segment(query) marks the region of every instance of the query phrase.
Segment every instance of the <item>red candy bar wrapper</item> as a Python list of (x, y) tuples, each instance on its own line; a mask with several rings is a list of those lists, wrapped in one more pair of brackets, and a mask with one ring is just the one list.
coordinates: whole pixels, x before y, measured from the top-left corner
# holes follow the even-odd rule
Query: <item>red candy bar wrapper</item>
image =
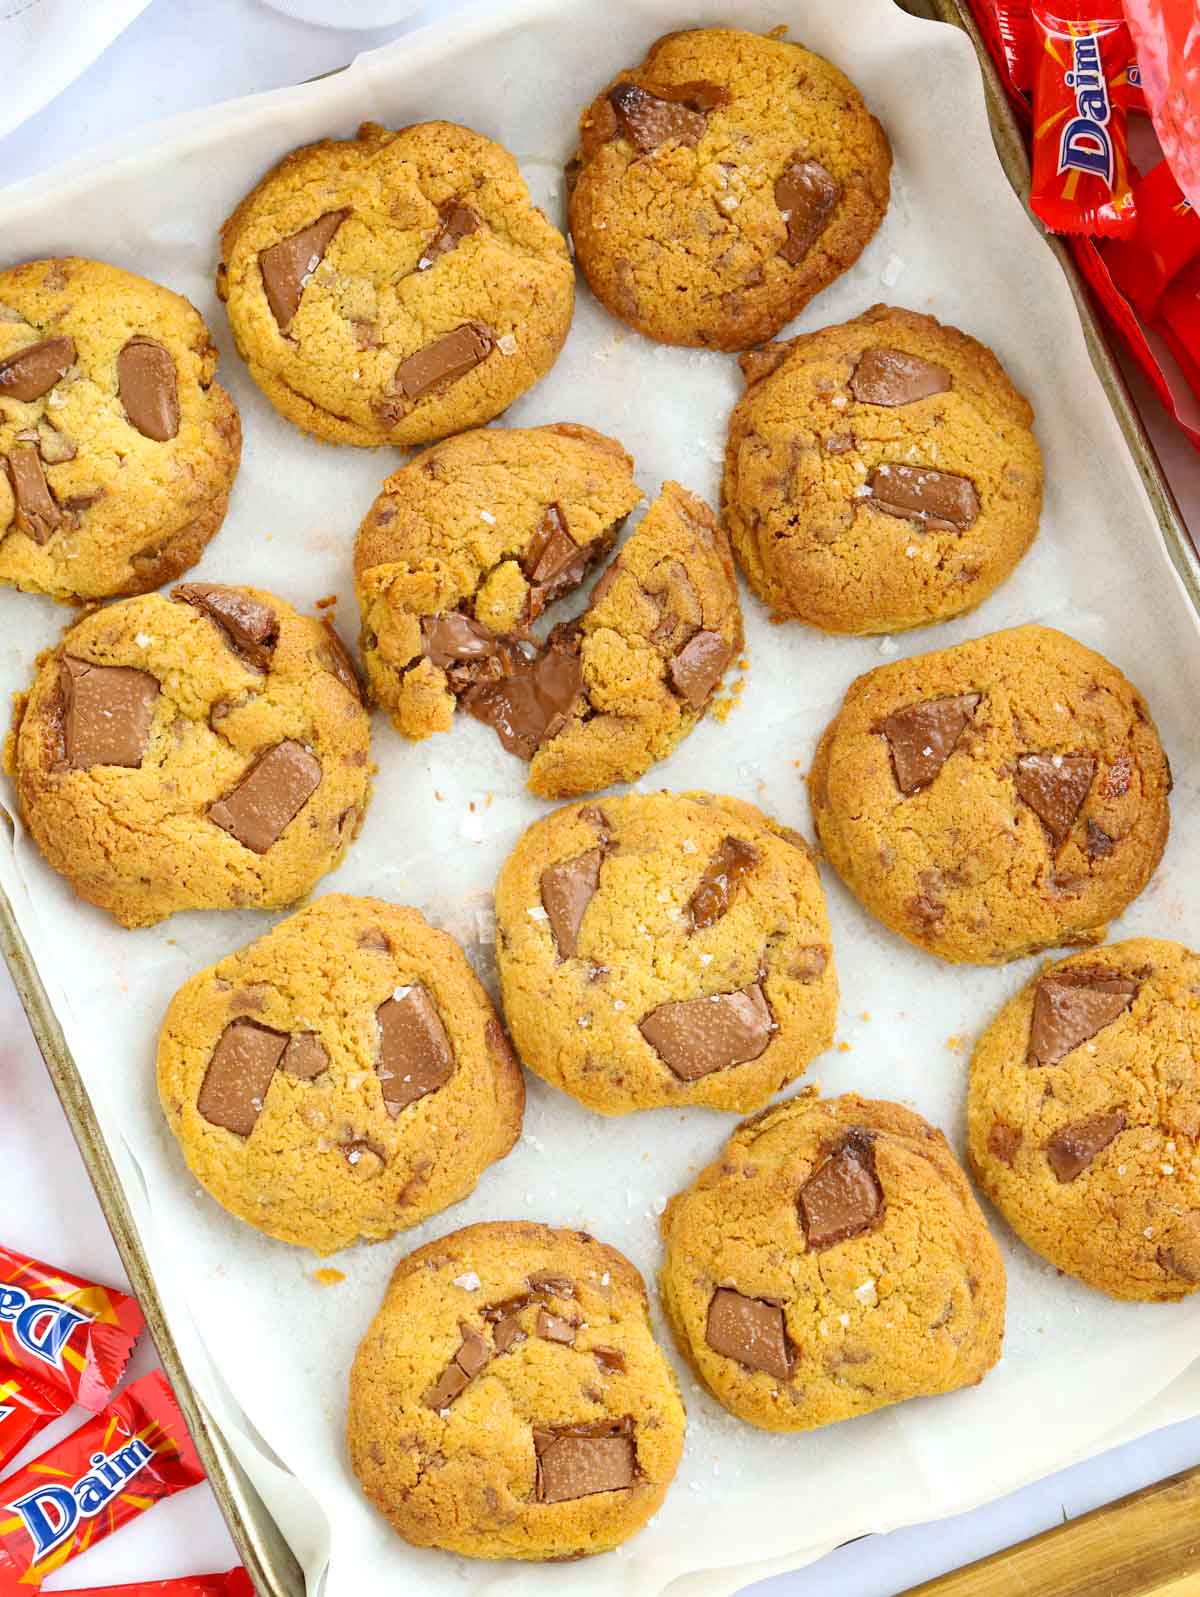
[(1034, 33), (1030, 0), (990, 0), (990, 8), (993, 14), (995, 34), (1010, 87), (1018, 92), (1031, 92), (1035, 74)]
[(109, 1407), (31, 1463), (0, 1481), (0, 1592), (15, 1592), (24, 1586), (39, 1586), (44, 1578), (160, 1500), (201, 1481), (204, 1472), (173, 1395), (160, 1370), (132, 1383)]
[(1166, 161), (1162, 161), (1134, 185), (1138, 222), (1134, 238), (1107, 242), (1102, 253), (1115, 283), (1144, 320), (1151, 320), (1167, 286), (1192, 260), (1200, 256), (1200, 218), (1182, 192)]
[(104, 1408), (123, 1373), (144, 1322), (140, 1307), (129, 1295), (60, 1270), (0, 1246), (0, 1361), (29, 1371), (65, 1391), (71, 1400), (97, 1413)]
[(0, 1469), (6, 1466), (34, 1435), (71, 1406), (71, 1400), (66, 1392), (25, 1371), (0, 1363)]
[(1034, 28), (1036, 59), (1034, 86), (1031, 208), (1053, 232), (1107, 237), (1131, 236), (1137, 221), (1127, 143), (1126, 71), (1133, 47), (1117, 0), (1033, 0), (1031, 11)]
[(254, 1587), (246, 1571), (239, 1567), (222, 1574), (214, 1574), (55, 1593), (53, 1597), (255, 1597)]

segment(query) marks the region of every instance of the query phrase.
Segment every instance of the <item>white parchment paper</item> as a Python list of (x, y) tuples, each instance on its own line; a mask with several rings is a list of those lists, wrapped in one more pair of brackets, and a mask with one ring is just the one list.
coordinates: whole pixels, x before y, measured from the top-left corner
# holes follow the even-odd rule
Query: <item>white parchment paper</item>
[[(882, 298), (932, 312), (991, 343), (1036, 407), (1048, 478), (1042, 534), (1014, 577), (971, 618), (895, 641), (831, 639), (794, 625), (775, 628), (747, 596), (749, 672), (742, 701), (724, 727), (709, 719), (651, 776), (651, 784), (732, 791), (809, 830), (802, 774), (851, 677), (883, 661), (1035, 618), (1063, 628), (1117, 661), (1147, 694), (1175, 766), (1174, 831), (1161, 872), (1114, 931), (1200, 940), (1200, 914), (1186, 892), (1197, 814), (1199, 633), (1085, 349), (1067, 286), (1006, 183), (989, 141), (976, 61), (964, 36), (905, 16), (886, 0), (730, 0), (701, 14), (681, 0), (509, 0), (409, 37), (327, 82), (206, 110), (0, 195), (0, 258), (75, 251), (107, 258), (181, 289), (208, 317), (244, 420), (247, 450), (227, 522), (197, 574), (269, 587), (301, 607), (337, 592), (346, 634), (357, 631), (349, 569), (353, 532), (396, 455), (321, 446), (279, 420), (244, 376), (212, 287), (218, 224), (264, 168), (294, 145), (374, 118), (392, 126), (439, 115), (468, 122), (514, 151), (539, 202), (562, 219), (561, 171), (580, 106), (664, 30), (717, 19), (763, 30), (781, 24), (850, 71), (888, 130), (897, 154), (892, 207), (856, 268), (807, 309), (798, 330), (844, 319)], [(238, 1225), (198, 1191), (161, 1123), (152, 1080), (157, 1023), (172, 992), (191, 973), (267, 929), (263, 914), (191, 915), (133, 934), (77, 902), (19, 834), (0, 850), (0, 876), (42, 969), (127, 1186), (158, 1283), (198, 1388), (295, 1539), (313, 1583), (327, 1564), (331, 1597), (458, 1593), (715, 1597), (854, 1535), (965, 1508), (1121, 1437), (1200, 1409), (1195, 1361), (1200, 1305), (1116, 1305), (1063, 1278), (1002, 1234), (1011, 1277), (1005, 1358), (980, 1388), (797, 1437), (770, 1437), (732, 1421), (679, 1368), (689, 1408), (688, 1451), (657, 1521), (616, 1555), (567, 1567), (480, 1566), (405, 1547), (359, 1499), (341, 1439), (346, 1370), (396, 1260), (410, 1247), (479, 1217), (533, 1217), (586, 1228), (625, 1250), (650, 1277), (657, 1265), (657, 1211), (719, 1148), (734, 1122), (710, 1111), (655, 1112), (607, 1122), (531, 1079), (525, 1139), (467, 1203), (394, 1242), (342, 1255), (343, 1284), (318, 1287), (312, 1259)], [(458, 934), (488, 976), (490, 891), (499, 864), (522, 828), (544, 809), (523, 791), (524, 770), (484, 728), (464, 718), (449, 735), (408, 746), (377, 716), (378, 783), (363, 833), (331, 887), (412, 902)], [(972, 1039), (1032, 969), (953, 970), (888, 936), (826, 875), (843, 994), (840, 1042), (810, 1073), (828, 1093), (851, 1089), (904, 1100), (944, 1127), (961, 1152), (966, 1063)], [(741, 387), (732, 358), (652, 346), (606, 317), (582, 289), (573, 332), (555, 371), (509, 413), (514, 425), (574, 419), (619, 436), (649, 493), (668, 475), (715, 500), (727, 414)], [(47, 602), (0, 593), (0, 692), (17, 691), (65, 618)], [(281, 1471), (250, 1438), (254, 1429), (277, 1453)]]

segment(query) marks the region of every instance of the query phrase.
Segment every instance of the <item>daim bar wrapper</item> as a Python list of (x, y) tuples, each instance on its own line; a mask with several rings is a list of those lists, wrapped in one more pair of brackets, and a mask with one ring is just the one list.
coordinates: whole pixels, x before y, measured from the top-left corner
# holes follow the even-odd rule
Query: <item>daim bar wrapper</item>
[(1139, 222), (1133, 238), (1108, 241), (1103, 246), (1104, 258), (1116, 285), (1144, 319), (1152, 321), (1165, 290), (1184, 268), (1200, 256), (1200, 217), (1180, 188), (1167, 162), (1163, 160), (1133, 186)]
[(22, 1449), (32, 1437), (71, 1406), (71, 1399), (63, 1389), (43, 1380), (30, 1372), (0, 1362), (0, 1469), (4, 1468)]

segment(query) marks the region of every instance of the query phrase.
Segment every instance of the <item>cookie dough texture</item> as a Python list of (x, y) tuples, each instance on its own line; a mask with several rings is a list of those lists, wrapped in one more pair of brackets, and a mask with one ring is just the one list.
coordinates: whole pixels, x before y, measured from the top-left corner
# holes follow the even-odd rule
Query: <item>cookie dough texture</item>
[(496, 889), (497, 955), (505, 1013), (519, 1052), (529, 1068), (596, 1111), (612, 1115), (647, 1107), (698, 1104), (741, 1113), (761, 1106), (833, 1042), (838, 990), (823, 892), (811, 857), (801, 837), (739, 800), (704, 794), (658, 793), (568, 806), (529, 827), (503, 868)]
[(585, 1234), (531, 1223), (500, 1221), (468, 1227), (420, 1248), (399, 1264), (381, 1309), (358, 1350), (351, 1375), (348, 1432), (351, 1464), (366, 1495), (405, 1540), (478, 1558), (569, 1559), (613, 1549), (639, 1529), (660, 1506), (681, 1457), (685, 1415), (672, 1370), (652, 1335), (643, 1280), (624, 1255)]
[(201, 316), (186, 299), (157, 284), (105, 263), (69, 257), (29, 262), (0, 271), (0, 582), (69, 603), (145, 592), (172, 580), (194, 564), (223, 521), (240, 456), (241, 438), (237, 409), (215, 378), (217, 354)]
[(796, 619), (834, 633), (894, 632), (944, 620), (973, 608), (1007, 578), (1036, 535), (1042, 496), (1042, 462), (1032, 427), (1033, 413), (988, 347), (931, 317), (879, 304), (858, 318), (743, 356), (747, 390), (731, 416), (723, 488), (723, 513), (741, 569), (776, 619)]
[(1004, 1326), (1005, 1276), (1002, 1257), (942, 1132), (902, 1106), (849, 1095), (826, 1102), (804, 1093), (739, 1125), (720, 1157), (667, 1206), (661, 1225), (666, 1252), (659, 1280), (664, 1307), (680, 1349), (718, 1402), (748, 1423), (773, 1431), (805, 1430), (851, 1418), (913, 1397), (936, 1395), (979, 1382), (999, 1357)]
[(1058, 1268), (1119, 1299), (1161, 1300), (1184, 1298), (1200, 1286), (1200, 969), (1200, 956), (1174, 942), (1137, 938), (1084, 952), (1045, 967), (1000, 1011), (975, 1048), (971, 1066), (968, 1120), (971, 1162), (980, 1184), (1023, 1241)]
[(57, 647), (40, 656), (30, 693), (18, 701), (5, 755), (25, 824), (50, 865), (66, 877), (80, 897), (107, 910), (125, 927), (148, 926), (179, 910), (291, 906), (340, 863), (362, 820), (370, 785), (368, 720), (347, 654), (327, 627), (262, 590), (190, 582), (165, 595), (133, 597), (91, 614), (66, 631)]
[(394, 132), (368, 122), (351, 141), (327, 140), (296, 150), (265, 175), (222, 226), (219, 282), (239, 350), (268, 400), (289, 420), (329, 442), (415, 446), (494, 418), (550, 369), (566, 337), (573, 311), (574, 273), (564, 239), (531, 200), (513, 156), (484, 136), (450, 122), (428, 122)]
[(163, 1110), (195, 1177), (224, 1208), (268, 1235), (327, 1255), (361, 1239), (380, 1240), (419, 1223), (469, 1194), (484, 1169), (510, 1151), (520, 1132), (524, 1096), (522, 1074), (489, 1000), (459, 946), (412, 909), (337, 894), (325, 896), (260, 939), (195, 976), (174, 997), (164, 1020), (158, 1047), (158, 1085)]
[(906, 939), (950, 962), (997, 963), (1059, 944), (1096, 942), (1147, 883), (1161, 856), (1168, 832), (1169, 767), (1147, 706), (1133, 685), (1107, 660), (1059, 631), (1030, 624), (878, 668), (857, 679), (821, 740), (809, 774), (809, 793), (819, 838), (831, 863), (867, 909)]
[(881, 222), (888, 204), (891, 153), (886, 137), (853, 85), (835, 66), (796, 43), (715, 26), (668, 34), (652, 47), (645, 60), (610, 83), (580, 116), (580, 146), (567, 174), (571, 183), (570, 222), (576, 257), (595, 295), (611, 312), (647, 336), (673, 344), (739, 351), (771, 337), (822, 289), (853, 265)]

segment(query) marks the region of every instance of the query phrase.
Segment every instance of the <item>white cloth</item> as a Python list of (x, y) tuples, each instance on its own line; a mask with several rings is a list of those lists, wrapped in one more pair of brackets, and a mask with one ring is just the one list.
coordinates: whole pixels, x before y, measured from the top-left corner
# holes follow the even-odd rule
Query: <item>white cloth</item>
[(0, 137), (18, 126), (72, 83), (145, 8), (150, 0), (0, 0), (0, 63), (5, 91), (0, 96)]
[(262, 0), (272, 9), (293, 19), (329, 28), (362, 30), (386, 26), (406, 18), (419, 8), (423, 0)]

